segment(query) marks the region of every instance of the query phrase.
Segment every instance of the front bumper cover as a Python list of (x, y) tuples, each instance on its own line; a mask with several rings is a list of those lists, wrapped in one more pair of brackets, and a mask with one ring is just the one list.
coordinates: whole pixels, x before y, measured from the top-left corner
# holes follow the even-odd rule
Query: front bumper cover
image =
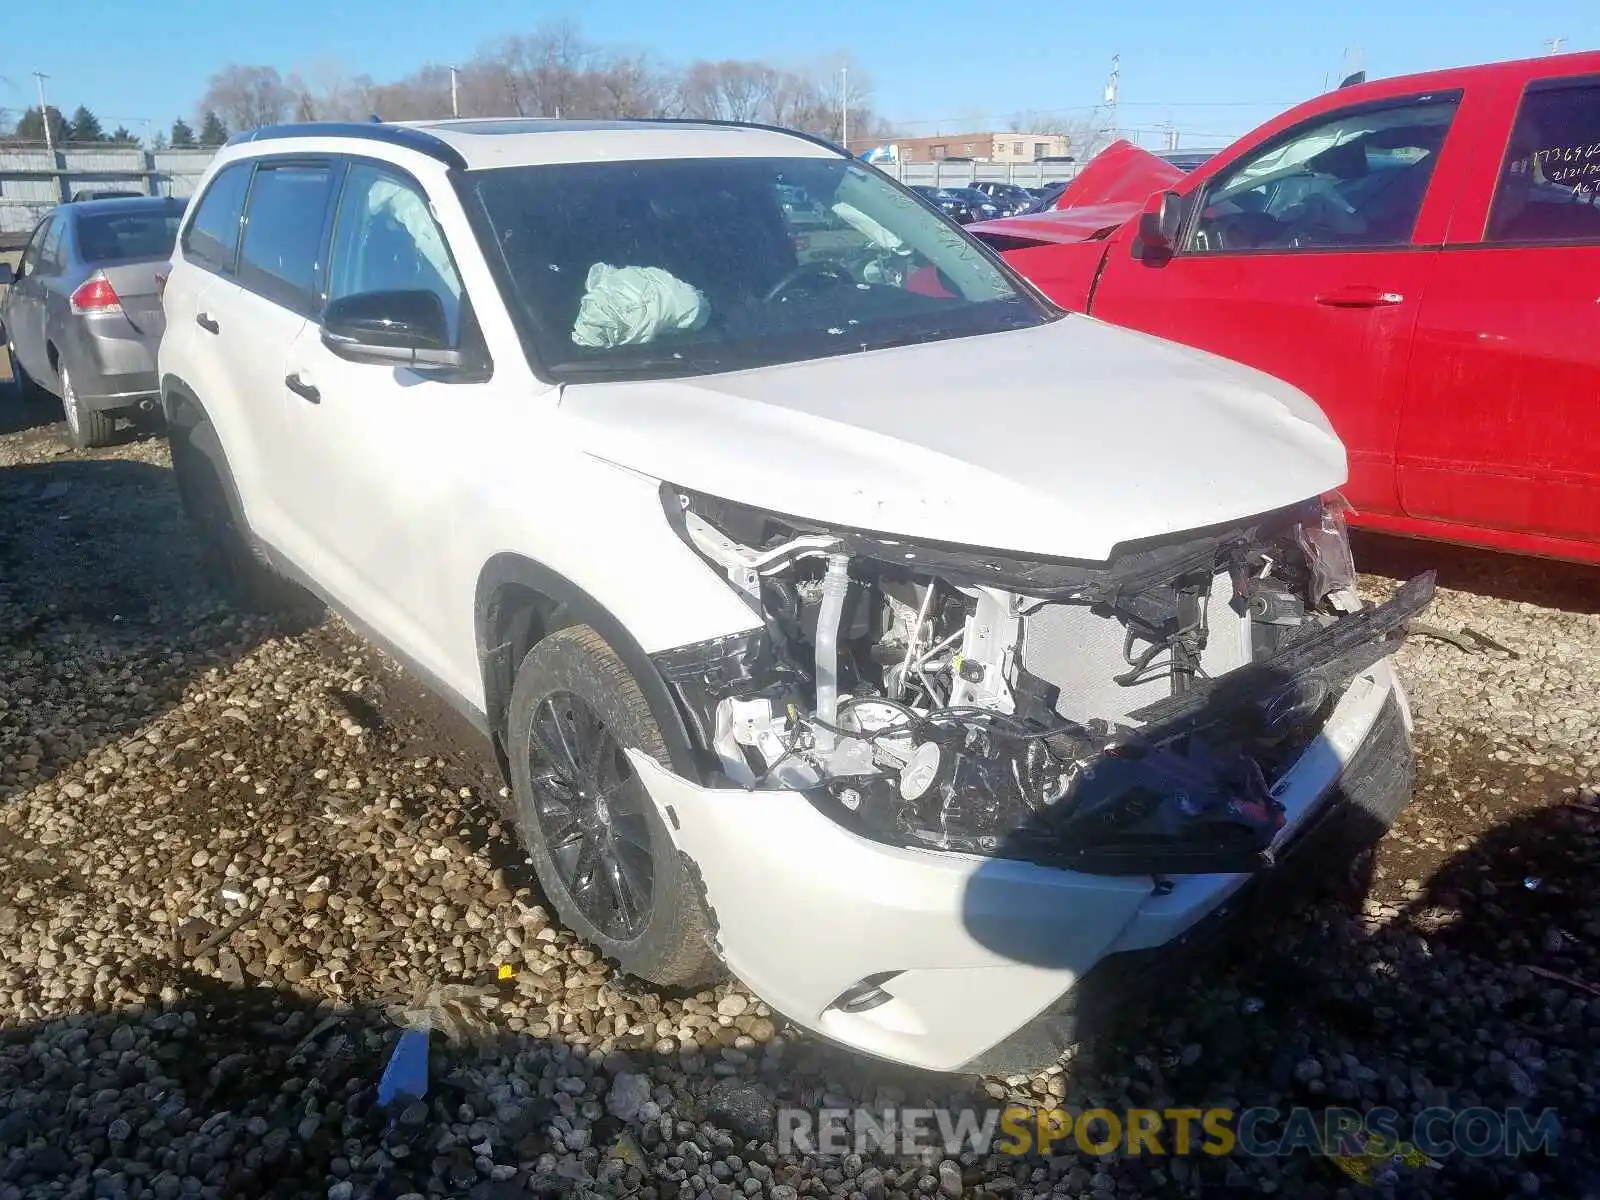
[[(1150, 875), (1097, 875), (1024, 862), (885, 845), (844, 830), (797, 791), (706, 788), (674, 774), (635, 749), (631, 759), (681, 852), (696, 862), (725, 962), (759, 997), (800, 1025), (867, 1054), (933, 1070), (972, 1071), (1000, 1063), (1045, 1066), (1085, 1025), (1065, 1012), (1071, 996), (1104, 995), (1111, 1010), (1137, 986), (1117, 984), (1146, 954), (1197, 932), (1256, 874), (1181, 874), (1156, 886)], [(1320, 733), (1274, 786), (1287, 818), (1276, 857), (1300, 865), (1307, 834), (1350, 803), (1379, 815), (1367, 832), (1375, 839), (1408, 799), (1411, 767), (1406, 702), (1388, 660), (1380, 660), (1352, 680)], [(891, 1000), (867, 1011), (848, 1011), (838, 1002), (867, 979), (881, 980)], [(1295, 875), (1295, 867), (1280, 867), (1275, 877)]]
[(1009, 1074), (1034, 1069), (1055, 1059), (1071, 1044), (1110, 1031), (1132, 1011), (1189, 978), (1198, 965), (1273, 911), (1279, 912), (1325, 879), (1329, 865), (1347, 862), (1376, 843), (1392, 825), (1412, 795), (1416, 772), (1402, 701), (1391, 696), (1369, 734), (1316, 811), (1276, 850), (1273, 864), (1249, 878), (1241, 888), (1189, 930), (1161, 946), (1112, 953), (1099, 962), (1052, 1006), (966, 1065), (975, 1073)]

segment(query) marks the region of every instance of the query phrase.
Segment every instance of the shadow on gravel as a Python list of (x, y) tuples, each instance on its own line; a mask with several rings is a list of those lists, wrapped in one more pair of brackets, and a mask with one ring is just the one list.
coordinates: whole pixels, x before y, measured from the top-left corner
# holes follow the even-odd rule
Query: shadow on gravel
[[(1160, 1006), (1124, 1015), (1121, 1028), (1084, 1046), (1074, 1063), (1067, 1104), (1103, 1104), (1108, 1081), (1122, 1090), (1108, 1105), (1252, 1108), (1307, 1108), (1320, 1120), (1334, 1107), (1367, 1114), (1387, 1108), (1401, 1137), (1415, 1137), (1415, 1120), (1426, 1110), (1449, 1110), (1424, 1128), (1449, 1140), (1463, 1111), (1554, 1113), (1560, 1134), (1553, 1153), (1439, 1153), (1437, 1169), (1402, 1170), (1396, 1195), (1489, 1198), (1538, 1195), (1600, 1197), (1600, 1104), (1594, 1084), (1600, 1022), (1600, 799), (1568, 787), (1573, 799), (1525, 811), (1499, 822), (1392, 905), (1341, 890), (1306, 904), (1261, 914), (1251, 937), (1189, 972), (1171, 975)], [(1286, 1195), (1328, 1198), (1351, 1183), (1331, 1162), (1300, 1152), (1282, 1159), (1199, 1158), (1192, 1167), (1207, 1196), (1257, 1194), (1262, 1177)], [(1150, 1159), (1115, 1163), (1112, 1174), (1139, 1181), (1139, 1194), (1178, 1194), (1152, 1182)], [(1284, 1120), (1267, 1120), (1258, 1129), (1268, 1139), (1282, 1134)]]
[(1361, 571), (1397, 579), (1407, 579), (1424, 570), (1437, 570), (1439, 587), (1578, 613), (1600, 613), (1600, 567), (1564, 562), (1356, 530), (1351, 532), (1355, 562)]
[(180, 700), (187, 684), (213, 667), (226, 668), (272, 631), (265, 623), (240, 616), (226, 606), (202, 579), (197, 548), (183, 518), (169, 470), (138, 461), (63, 458), (57, 462), (0, 467), (0, 799), (42, 782), (99, 747), (125, 738)]
[[(378, 1084), (401, 1035), (392, 1015), (378, 1006), (331, 1008), (273, 987), (228, 988), (202, 977), (177, 975), (170, 983), (185, 995), (178, 1001), (0, 1030), (0, 1196), (12, 1197), (77, 1178), (99, 1198), (135, 1195), (396, 1197), (413, 1194), (492, 1200), (497, 1197), (642, 1194), (659, 1197), (766, 1194), (775, 1183), (802, 1184), (800, 1158), (783, 1161), (775, 1147), (776, 1103), (819, 1104), (843, 1083), (817, 1075), (822, 1059), (783, 1064), (775, 1057), (717, 1070), (648, 1048), (599, 1053), (491, 1028), (492, 1014), (477, 1000), (480, 1025), (455, 1045), (436, 1031), (431, 1037), (426, 1097), (380, 1106)], [(897, 1160), (883, 1164), (890, 1189), (902, 1173), (907, 1190), (926, 1168)], [(959, 1081), (946, 1081), (940, 1103), (971, 1106), (980, 1098)]]

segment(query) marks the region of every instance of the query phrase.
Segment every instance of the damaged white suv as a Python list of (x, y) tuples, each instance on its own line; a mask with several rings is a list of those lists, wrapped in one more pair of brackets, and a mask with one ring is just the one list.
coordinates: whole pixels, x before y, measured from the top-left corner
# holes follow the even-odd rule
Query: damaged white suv
[[(527, 851), (560, 918), (628, 971), (661, 984), (693, 984), (727, 967), (790, 1020), (864, 1052), (939, 1070), (1015, 1070), (1044, 1064), (1156, 974), (1171, 985), (1183, 951), (1212, 942), (1282, 879), (1343, 872), (1407, 802), (1413, 775), (1407, 704), (1388, 660), (1434, 584), (1421, 576), (1380, 607), (1358, 601), (1338, 499), (1346, 455), (1322, 413), (1300, 393), (1247, 368), (1060, 311), (911, 192), (825, 144), (775, 129), (676, 122), (512, 121), (269, 127), (222, 150), (189, 210), (167, 287), (159, 371), (178, 487), (227, 583), (252, 604), (320, 595), (452, 701), (495, 742)], [(792, 225), (796, 191), (818, 202)]]

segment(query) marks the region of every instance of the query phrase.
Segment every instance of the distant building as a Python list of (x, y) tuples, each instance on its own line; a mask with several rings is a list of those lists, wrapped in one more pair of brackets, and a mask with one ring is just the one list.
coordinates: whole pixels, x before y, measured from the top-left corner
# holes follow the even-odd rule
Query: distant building
[(1005, 164), (1034, 162), (1039, 159), (1065, 156), (1071, 153), (1069, 138), (1063, 135), (1020, 132), (977, 132), (946, 134), (922, 137), (861, 140), (858, 144), (853, 138), (850, 150), (858, 154), (887, 143), (894, 144), (898, 161), (905, 163), (921, 163), (964, 159)]

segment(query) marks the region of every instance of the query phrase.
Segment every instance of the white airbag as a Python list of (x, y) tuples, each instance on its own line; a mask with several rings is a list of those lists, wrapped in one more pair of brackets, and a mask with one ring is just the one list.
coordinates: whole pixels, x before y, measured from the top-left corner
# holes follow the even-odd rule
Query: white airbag
[(619, 267), (597, 262), (590, 269), (572, 334), (572, 341), (580, 346), (602, 348), (650, 343), (664, 333), (697, 330), (703, 326), (709, 315), (709, 305), (701, 292), (659, 267)]

